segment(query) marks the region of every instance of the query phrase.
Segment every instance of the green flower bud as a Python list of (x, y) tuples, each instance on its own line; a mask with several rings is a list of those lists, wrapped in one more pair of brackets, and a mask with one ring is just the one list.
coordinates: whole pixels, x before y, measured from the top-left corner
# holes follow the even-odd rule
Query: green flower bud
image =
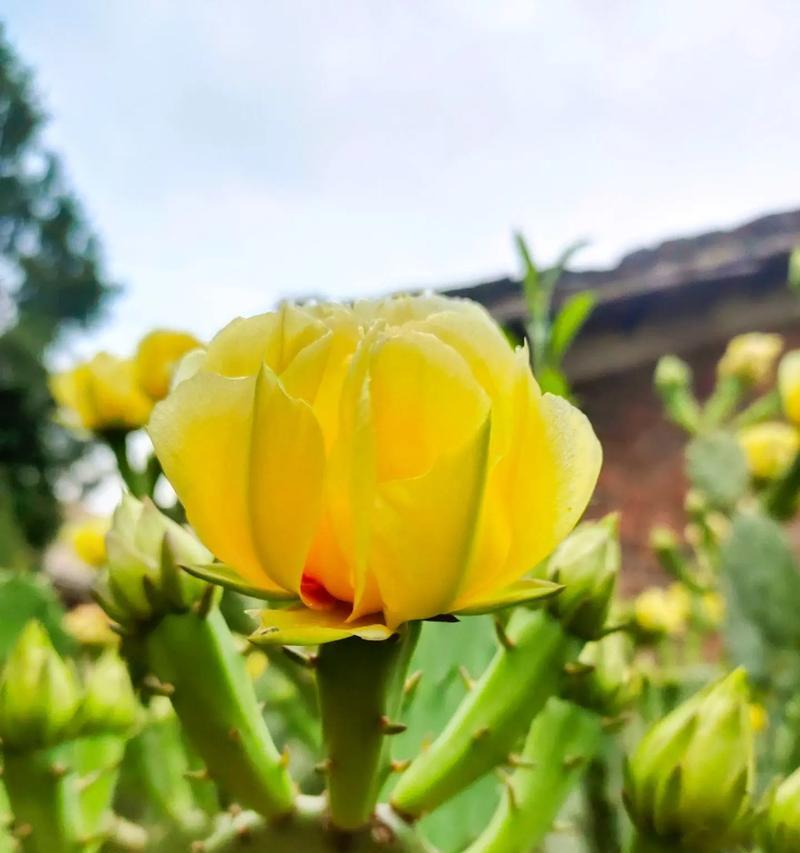
[(761, 834), (763, 847), (771, 853), (796, 853), (800, 848), (800, 768), (780, 784), (772, 795), (765, 814)]
[(650, 728), (629, 761), (626, 777), (625, 801), (632, 819), (643, 834), (700, 853), (715, 853), (740, 839), (751, 816), (751, 794), (754, 770), (753, 735), (748, 702), (749, 692), (744, 671), (739, 669), (696, 694)]
[(571, 633), (585, 640), (592, 640), (600, 636), (606, 622), (620, 566), (620, 549), (617, 516), (612, 514), (597, 522), (586, 522), (580, 525), (556, 550), (544, 566), (544, 573), (547, 579), (566, 586), (561, 594), (552, 599), (551, 611)]
[(605, 717), (617, 717), (636, 701), (641, 689), (641, 678), (638, 671), (633, 665), (633, 644), (631, 638), (621, 632), (616, 632), (596, 641), (585, 645), (577, 661), (586, 668), (581, 667), (569, 678), (564, 693), (566, 698)]
[(33, 621), (27, 624), (7, 660), (0, 684), (0, 734), (5, 750), (25, 750), (49, 746), (71, 737), (76, 712), (80, 703), (80, 690), (74, 671), (56, 652), (46, 631), (40, 623)]
[(123, 626), (155, 620), (168, 612), (187, 610), (203, 593), (207, 585), (180, 569), (180, 565), (212, 562), (212, 556), (187, 529), (164, 516), (148, 498), (141, 502), (126, 494), (113, 516), (111, 528), (106, 538), (107, 568), (98, 578), (95, 588), (95, 596), (111, 618)]
[(113, 650), (107, 650), (88, 670), (84, 679), (84, 698), (79, 712), (81, 734), (114, 733), (128, 733), (136, 724), (139, 714), (139, 706), (125, 664)]
[(675, 355), (665, 355), (658, 361), (654, 376), (654, 383), (660, 394), (664, 396), (671, 395), (678, 391), (688, 389), (692, 381), (692, 374), (691, 369), (687, 363)]

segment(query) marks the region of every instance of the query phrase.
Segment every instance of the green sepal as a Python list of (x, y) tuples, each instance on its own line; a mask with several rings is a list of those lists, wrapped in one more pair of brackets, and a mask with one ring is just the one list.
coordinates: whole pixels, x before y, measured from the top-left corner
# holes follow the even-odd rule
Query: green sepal
[(266, 589), (253, 585), (238, 574), (235, 569), (225, 563), (216, 562), (207, 564), (181, 564), (181, 568), (196, 578), (259, 600), (294, 601), (298, 600), (297, 595), (293, 593)]
[(544, 602), (557, 595), (564, 589), (564, 585), (541, 579), (524, 578), (471, 605), (453, 611), (454, 616), (470, 616), (490, 614), (512, 606), (523, 605), (534, 605), (540, 602)]

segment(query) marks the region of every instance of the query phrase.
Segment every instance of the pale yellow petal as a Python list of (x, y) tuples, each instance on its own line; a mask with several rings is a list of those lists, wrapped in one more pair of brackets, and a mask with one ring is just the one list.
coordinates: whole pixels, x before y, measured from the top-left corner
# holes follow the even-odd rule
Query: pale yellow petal
[(376, 579), (384, 606), (384, 614), (390, 627), (412, 619), (421, 619), (449, 611), (457, 598), (469, 563), (484, 489), (490, 433), (489, 416), (462, 448), (442, 454), (427, 473), (418, 478), (380, 483), (373, 515), (370, 557), (370, 568)]
[(265, 610), (257, 614), (261, 626), (249, 637), (253, 643), (267, 645), (316, 645), (355, 636), (365, 640), (378, 641), (387, 639), (394, 633), (385, 624), (373, 618), (367, 618), (355, 621), (348, 621), (348, 611), (343, 609), (322, 611), (305, 608), (279, 610)]
[(233, 567), (248, 581), (265, 589), (279, 589), (280, 585), (264, 571), (253, 539), (250, 512), (250, 451), (256, 377), (232, 379), (201, 371), (180, 384), (165, 400), (156, 405), (148, 429), (157, 454), (166, 475), (186, 509), (189, 521), (200, 539), (217, 558)]
[(796, 424), (800, 424), (800, 350), (794, 350), (787, 353), (781, 360), (778, 371), (778, 383), (783, 406), (787, 418)]
[(458, 352), (431, 334), (411, 330), (401, 336), (389, 336), (378, 342), (372, 351), (370, 367), (370, 391), (374, 421), (379, 481), (416, 477), (428, 471), (437, 459), (450, 448), (462, 446), (484, 421), (489, 404), (487, 396)]
[(258, 377), (255, 396), (249, 464), (249, 509), (255, 547), (262, 569), (284, 589), (299, 590), (305, 562), (321, 516), (325, 465), (324, 440), (313, 412), (307, 403), (289, 397), (274, 374), (266, 368), (262, 368)]
[(173, 373), (179, 361), (186, 353), (199, 347), (200, 343), (192, 334), (169, 330), (155, 330), (144, 337), (138, 345), (135, 360), (136, 371), (138, 383), (148, 396), (155, 400), (163, 399), (169, 391)]

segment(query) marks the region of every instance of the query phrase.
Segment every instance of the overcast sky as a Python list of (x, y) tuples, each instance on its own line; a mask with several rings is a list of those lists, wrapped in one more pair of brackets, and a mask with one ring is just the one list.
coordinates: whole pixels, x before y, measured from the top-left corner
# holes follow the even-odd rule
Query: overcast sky
[(152, 325), (170, 325), (209, 335), (235, 315), (263, 311), (283, 296), (317, 294), (349, 296), (412, 286), (454, 284), (505, 274), (517, 267), (509, 235), (515, 227), (526, 232), (540, 258), (547, 260), (578, 236), (592, 239), (584, 263), (605, 265), (626, 250), (670, 236), (733, 224), (766, 212), (800, 206), (800, 20), (794, 0), (453, 0), (328, 0), (5, 0), (8, 36), (33, 70), (51, 121), (47, 131), (103, 240), (110, 272), (127, 288), (92, 339), (72, 342), (72, 354), (104, 346), (124, 353)]

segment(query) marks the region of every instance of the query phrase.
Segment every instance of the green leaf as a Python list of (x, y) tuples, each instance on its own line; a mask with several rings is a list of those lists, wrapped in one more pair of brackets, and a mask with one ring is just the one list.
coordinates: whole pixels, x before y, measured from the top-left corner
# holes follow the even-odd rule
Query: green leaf
[(734, 518), (730, 535), (722, 550), (722, 569), (735, 599), (735, 612), (757, 627), (762, 636), (771, 644), (784, 647), (800, 645), (800, 575), (790, 545), (782, 528), (772, 519), (757, 513), (741, 513)]
[(555, 287), (565, 271), (568, 264), (576, 254), (588, 245), (587, 240), (579, 240), (569, 245), (560, 255), (553, 266), (549, 268), (541, 275), (542, 283), (542, 288), (547, 295), (547, 300), (548, 308), (554, 291)]
[(577, 335), (591, 314), (597, 302), (596, 296), (591, 291), (584, 291), (572, 295), (566, 300), (552, 323), (550, 342), (550, 351), (551, 359), (556, 363), (561, 361)]
[(533, 260), (526, 242), (521, 233), (515, 233), (514, 238), (523, 266), (523, 291), (525, 298), (529, 317), (534, 321), (542, 319), (546, 314), (547, 305), (542, 299), (541, 281), (539, 271)]
[(571, 396), (569, 383), (564, 373), (555, 367), (547, 366), (543, 368), (535, 371), (536, 378), (543, 393), (551, 393), (569, 399)]
[(719, 432), (697, 437), (691, 441), (687, 448), (687, 474), (693, 486), (704, 494), (712, 505), (719, 509), (730, 510), (746, 492), (749, 481), (749, 474), (745, 456), (735, 437), (727, 433)]

